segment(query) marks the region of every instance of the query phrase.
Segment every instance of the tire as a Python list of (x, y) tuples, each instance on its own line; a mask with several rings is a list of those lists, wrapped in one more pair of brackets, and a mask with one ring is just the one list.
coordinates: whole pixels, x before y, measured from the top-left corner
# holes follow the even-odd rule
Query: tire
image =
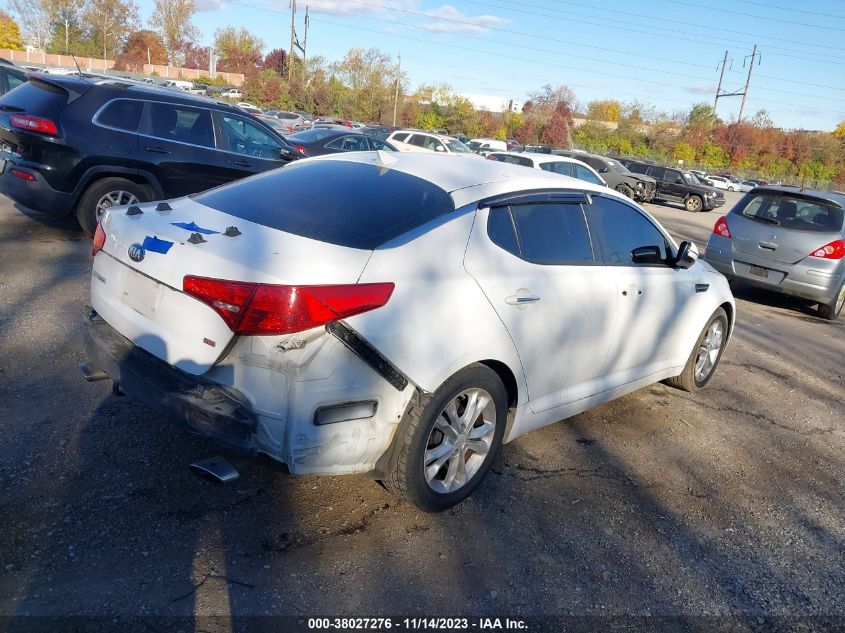
[(628, 185), (624, 183), (621, 183), (614, 189), (618, 192), (633, 200), (634, 198), (634, 190)]
[(734, 192), (737, 190), (734, 188), (729, 186), (727, 189), (730, 192)]
[[(496, 373), (484, 365), (474, 364), (453, 375), (431, 395), (423, 397), (407, 411), (394, 441), (399, 443), (394, 448), (383, 485), (396, 495), (426, 512), (438, 512), (451, 508), (467, 498), (484, 477), (502, 443), (508, 410), (506, 389)], [(460, 405), (468, 406), (472, 395), (491, 398), (486, 407), (481, 410), (469, 429), (462, 428), (460, 418), (467, 413)], [(470, 442), (481, 448), (486, 446), (486, 453), (476, 452), (466, 444)], [(446, 411), (456, 404), (451, 423)], [(464, 463), (464, 482), (460, 481), (460, 462)], [(479, 435), (492, 420), (493, 428), (483, 435)]]
[(839, 287), (839, 291), (832, 302), (829, 304), (819, 304), (818, 309), (818, 313), (821, 318), (831, 321), (836, 320), (842, 312), (843, 308), (845, 305), (845, 282)]
[(89, 236), (93, 237), (99, 218), (102, 214), (102, 209), (125, 204), (132, 204), (149, 201), (152, 196), (150, 191), (147, 187), (119, 177), (107, 177), (95, 181), (91, 183), (80, 198), (76, 206), (76, 216), (81, 227)]
[(695, 213), (702, 211), (703, 207), (703, 203), (701, 197), (695, 195), (691, 195), (685, 200), (684, 205), (687, 211)]
[[(728, 319), (725, 310), (720, 307), (713, 314), (707, 322), (696, 342), (685, 366), (682, 372), (677, 376), (666, 379), (665, 383), (675, 388), (690, 392), (696, 391), (704, 387), (712, 377), (724, 351), (728, 330)], [(719, 344), (718, 349), (705, 349), (705, 345), (712, 328), (716, 327), (717, 322), (721, 328)], [(712, 363), (705, 372), (700, 373), (696, 370), (700, 357), (703, 353), (709, 355)], [(715, 350), (715, 358), (711, 355)]]

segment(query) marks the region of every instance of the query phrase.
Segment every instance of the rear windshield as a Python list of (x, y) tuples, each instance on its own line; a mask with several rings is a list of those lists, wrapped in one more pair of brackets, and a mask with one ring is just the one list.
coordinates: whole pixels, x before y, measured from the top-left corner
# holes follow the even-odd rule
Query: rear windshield
[(32, 114), (52, 118), (56, 118), (68, 101), (68, 92), (61, 88), (52, 84), (33, 79), (22, 84), (13, 90), (5, 94), (0, 100), (0, 104), (11, 106)]
[(814, 232), (838, 232), (842, 230), (845, 211), (828, 201), (780, 192), (764, 192), (749, 195), (737, 205), (733, 212), (762, 223), (794, 230)]
[(313, 128), (313, 129), (302, 131), (289, 136), (288, 137), (291, 142), (302, 142), (309, 143), (317, 141), (332, 135), (335, 133), (335, 129), (331, 128)]
[(454, 210), (454, 204), (447, 192), (429, 182), (408, 174), (374, 165), (337, 160), (322, 160), (278, 169), (192, 196), (197, 202), (236, 217), (286, 232), (342, 246), (371, 250), (432, 220)]

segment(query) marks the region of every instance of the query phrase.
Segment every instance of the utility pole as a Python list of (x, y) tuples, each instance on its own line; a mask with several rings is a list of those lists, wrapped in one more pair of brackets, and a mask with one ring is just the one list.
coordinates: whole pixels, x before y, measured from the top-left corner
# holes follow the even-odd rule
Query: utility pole
[[(755, 59), (758, 56), (756, 51), (757, 47), (755, 43), (753, 50), (750, 60), (747, 79), (743, 93), (743, 97), (740, 108), (738, 116), (738, 122), (742, 120), (743, 113), (744, 109), (747, 99), (750, 81)], [(759, 65), (759, 59), (758, 62)]]
[(294, 52), (295, 32), (295, 22), (296, 0), (290, 0), (291, 14), (290, 39), (290, 44), (288, 54), (289, 59), (288, 62), (288, 82), (292, 82), (292, 65)]
[(715, 98), (714, 103), (713, 109), (715, 113), (717, 107), (718, 101), (721, 91), (722, 84), (725, 70), (728, 60), (728, 50), (726, 50), (724, 58), (721, 64), (721, 70)]
[(394, 103), (393, 116), (393, 120), (392, 125), (396, 127), (397, 113), (398, 97), (400, 80), (401, 76), (401, 51), (398, 56), (398, 61), (396, 78), (395, 85)]

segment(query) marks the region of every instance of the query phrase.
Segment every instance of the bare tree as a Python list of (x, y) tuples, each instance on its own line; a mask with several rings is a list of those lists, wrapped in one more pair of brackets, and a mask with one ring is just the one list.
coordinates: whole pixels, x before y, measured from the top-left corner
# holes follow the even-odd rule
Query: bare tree
[(171, 65), (178, 65), (182, 61), (178, 58), (186, 44), (192, 44), (199, 36), (199, 31), (191, 21), (196, 9), (195, 0), (155, 0), (155, 7), (149, 21), (150, 25), (161, 35)]
[[(58, 35), (60, 32), (64, 40), (63, 52), (67, 54), (71, 52), (71, 45), (72, 33), (79, 31), (82, 19), (87, 7), (86, 0), (42, 0), (48, 5), (53, 25), (53, 32)], [(54, 40), (54, 47), (56, 43)]]
[(39, 50), (44, 51), (51, 36), (51, 11), (50, 0), (9, 0), (9, 7), (18, 19), (26, 43)]

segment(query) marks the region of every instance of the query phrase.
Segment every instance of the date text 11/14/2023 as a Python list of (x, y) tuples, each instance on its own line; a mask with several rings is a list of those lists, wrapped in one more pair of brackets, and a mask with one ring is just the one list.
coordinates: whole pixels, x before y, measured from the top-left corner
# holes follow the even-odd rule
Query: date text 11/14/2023
[(428, 631), (450, 631), (467, 630), (490, 631), (502, 630), (527, 631), (529, 627), (525, 621), (518, 619), (491, 617), (470, 618), (462, 617), (407, 617), (401, 618), (379, 617), (370, 618), (362, 617), (349, 617), (345, 618), (309, 618), (306, 623), (309, 630), (318, 631), (323, 630), (346, 631), (385, 631), (389, 630)]

